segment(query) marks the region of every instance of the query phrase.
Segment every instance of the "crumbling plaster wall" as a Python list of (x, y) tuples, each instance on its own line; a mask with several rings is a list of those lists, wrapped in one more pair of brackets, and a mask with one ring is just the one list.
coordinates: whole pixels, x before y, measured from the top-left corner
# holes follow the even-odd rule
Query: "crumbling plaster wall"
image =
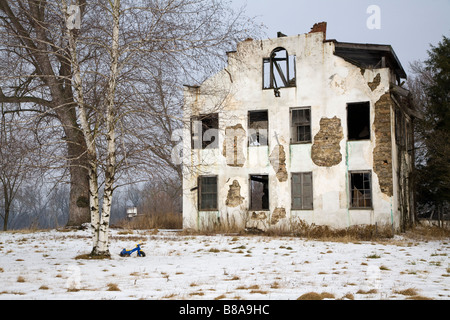
[[(360, 224), (399, 224), (395, 215), (395, 197), (382, 192), (377, 174), (373, 168), (373, 151), (377, 144), (373, 123), (375, 118), (375, 104), (389, 89), (390, 73), (388, 69), (363, 70), (333, 55), (334, 43), (324, 41), (322, 32), (267, 40), (245, 41), (239, 44), (236, 52), (228, 54), (229, 62), (226, 68), (202, 84), (200, 92), (209, 92), (211, 88), (220, 88), (221, 98), (213, 102), (208, 94), (203, 96), (194, 88), (186, 88), (185, 121), (189, 119), (191, 112), (200, 113), (213, 109), (219, 111), (219, 148), (211, 150), (190, 150), (190, 133), (187, 128), (184, 132), (184, 161), (186, 174), (183, 180), (183, 216), (185, 228), (201, 228), (212, 221), (245, 227), (265, 229), (272, 227), (288, 226), (290, 219), (302, 219), (309, 223), (324, 224), (337, 228)], [(339, 119), (343, 136), (338, 145), (342, 161), (335, 161), (330, 165), (319, 165), (313, 162), (311, 153), (312, 143), (302, 144), (290, 144), (289, 107), (311, 107), (311, 120), (312, 140), (319, 132), (322, 119)], [(268, 146), (248, 147), (246, 138), (240, 146), (246, 162), (241, 165), (227, 165), (227, 158), (222, 154), (225, 139), (225, 128), (240, 127), (247, 131), (247, 114), (249, 110), (268, 110), (269, 118)], [(280, 89), (281, 97), (275, 98), (273, 90), (262, 90), (262, 60), (270, 55), (275, 47), (284, 47), (290, 55), (296, 54), (297, 87)], [(348, 170), (372, 170), (372, 186), (373, 210), (353, 210), (348, 208)], [(371, 140), (347, 142), (346, 103), (368, 101), (371, 105)], [(291, 172), (313, 172), (314, 210), (291, 210), (291, 193), (290, 176)], [(219, 196), (218, 210), (213, 212), (197, 212), (197, 191), (191, 191), (197, 185), (197, 175), (210, 174), (218, 176)], [(262, 212), (249, 212), (249, 174), (269, 174), (270, 210)], [(239, 206), (230, 206), (226, 203), (230, 188), (235, 181), (239, 184), (241, 200)], [(280, 173), (271, 156), (278, 145), (282, 146), (284, 154), (284, 172)]]

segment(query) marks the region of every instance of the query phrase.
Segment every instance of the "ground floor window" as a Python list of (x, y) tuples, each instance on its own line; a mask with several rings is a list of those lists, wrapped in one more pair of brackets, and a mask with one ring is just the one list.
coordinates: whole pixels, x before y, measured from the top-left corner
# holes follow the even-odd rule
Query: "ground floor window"
[(268, 175), (250, 175), (250, 210), (269, 210), (269, 179)]
[(350, 184), (349, 182), (350, 192), (350, 208), (372, 208), (372, 202), (371, 179), (371, 171), (353, 171), (349, 172), (349, 176)]
[(293, 210), (309, 210), (313, 209), (313, 199), (312, 176), (312, 172), (305, 173), (292, 173), (291, 178), (291, 201)]
[(217, 176), (200, 176), (198, 179), (198, 204), (199, 210), (212, 211), (218, 209), (217, 192)]

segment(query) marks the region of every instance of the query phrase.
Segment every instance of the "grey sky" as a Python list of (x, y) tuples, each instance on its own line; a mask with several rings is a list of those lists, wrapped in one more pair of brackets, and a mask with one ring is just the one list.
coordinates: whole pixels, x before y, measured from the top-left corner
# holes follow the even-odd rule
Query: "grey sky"
[[(280, 31), (290, 36), (309, 32), (315, 22), (327, 21), (327, 38), (345, 42), (388, 44), (392, 46), (407, 73), (409, 73), (409, 63), (418, 60), (425, 60), (430, 44), (437, 45), (442, 39), (442, 35), (450, 37), (450, 0), (311, 0), (232, 0), (233, 4), (238, 7), (246, 5), (246, 15), (256, 17), (256, 21), (262, 23), (268, 28), (264, 30), (268, 38), (276, 37), (276, 32)], [(377, 5), (380, 9), (380, 29), (368, 29), (367, 21), (371, 14), (366, 12), (369, 5)]]

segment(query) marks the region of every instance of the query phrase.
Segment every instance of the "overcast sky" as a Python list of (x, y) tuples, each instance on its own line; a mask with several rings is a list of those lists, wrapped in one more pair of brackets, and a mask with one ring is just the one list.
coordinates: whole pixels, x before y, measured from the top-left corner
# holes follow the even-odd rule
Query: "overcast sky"
[[(386, 44), (391, 45), (396, 53), (406, 72), (409, 73), (409, 63), (418, 60), (426, 60), (430, 44), (437, 45), (442, 39), (443, 35), (450, 37), (450, 0), (293, 0), (232, 0), (237, 7), (246, 5), (246, 14), (266, 26), (265, 32), (268, 38), (275, 38), (278, 30), (289, 36), (308, 33), (315, 22), (327, 21), (327, 38), (343, 42)], [(379, 9), (379, 20), (376, 20), (375, 11), (366, 12), (371, 5), (376, 5)], [(372, 29), (368, 28), (367, 23), (368, 19), (370, 25)]]

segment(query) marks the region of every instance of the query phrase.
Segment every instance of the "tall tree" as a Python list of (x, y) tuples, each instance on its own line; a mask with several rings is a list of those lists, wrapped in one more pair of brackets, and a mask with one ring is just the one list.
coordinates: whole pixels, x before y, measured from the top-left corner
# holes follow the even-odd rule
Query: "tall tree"
[(448, 143), (450, 139), (450, 39), (444, 36), (441, 42), (436, 46), (432, 46), (428, 53), (429, 57), (424, 64), (416, 63), (412, 66), (415, 76), (410, 84), (416, 103), (421, 109), (425, 119), (417, 123), (418, 160), (417, 167), (417, 199), (422, 208), (429, 208), (441, 217), (444, 207), (449, 205), (450, 201), (450, 147)]
[[(72, 13), (68, 10), (69, 4), (63, 1), (60, 9), (67, 21), (66, 37), (69, 44), (70, 62), (73, 71), (71, 80), (82, 133), (87, 150), (90, 191), (89, 205), (94, 233), (93, 255), (109, 256), (108, 234), (113, 192), (117, 187), (118, 171), (135, 168), (139, 164), (134, 161), (142, 157), (142, 152), (148, 149), (140, 144), (139, 134), (134, 128), (139, 120), (146, 124), (149, 117), (152, 123), (159, 123), (166, 137), (171, 130), (170, 121), (164, 126), (170, 114), (161, 97), (161, 91), (168, 87), (166, 74), (177, 73), (179, 78), (185, 79), (195, 73), (200, 74), (203, 68), (211, 68), (217, 61), (216, 57), (247, 36), (253, 27), (250, 20), (243, 17), (242, 13), (231, 10), (224, 1), (190, 0), (165, 0), (143, 1), (119, 0), (98, 0), (87, 3), (85, 16), (91, 15), (102, 18), (92, 23), (89, 30), (84, 29), (82, 18), (78, 28), (72, 25)], [(163, 144), (152, 144), (154, 154), (167, 163), (167, 153), (157, 153), (157, 148), (171, 147)], [(99, 207), (99, 185), (103, 185), (103, 198), (101, 211)], [(89, 52), (96, 57), (84, 63), (85, 52)], [(161, 105), (156, 109), (155, 104)]]
[(0, 132), (0, 199), (2, 199), (0, 206), (0, 218), (2, 219), (4, 231), (8, 230), (10, 216), (13, 210), (13, 204), (21, 188), (33, 174), (35, 161), (34, 152), (37, 146), (30, 131), (23, 128), (23, 119), (14, 114), (7, 114), (1, 104)]
[[(22, 112), (35, 112), (56, 117), (62, 125), (66, 147), (67, 160), (70, 174), (70, 211), (68, 225), (75, 226), (89, 221), (88, 184), (86, 145), (83, 135), (77, 120), (76, 105), (71, 82), (72, 68), (67, 43), (64, 39), (66, 23), (63, 16), (59, 14), (60, 10), (58, 4), (46, 1), (0, 0), (0, 64), (0, 102), (11, 106), (9, 111)], [(81, 0), (80, 7), (83, 15), (85, 2)]]

